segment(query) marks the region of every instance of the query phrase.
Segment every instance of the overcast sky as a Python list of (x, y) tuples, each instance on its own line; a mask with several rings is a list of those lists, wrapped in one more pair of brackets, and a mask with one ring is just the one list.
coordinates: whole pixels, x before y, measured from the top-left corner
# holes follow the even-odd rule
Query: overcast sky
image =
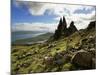
[(75, 27), (76, 25), (77, 29), (82, 29), (86, 28), (90, 21), (95, 21), (96, 17), (96, 10), (95, 6), (78, 5), (62, 4), (45, 3), (36, 2), (32, 2), (26, 1), (28, 2), (22, 1), (18, 1), (12, 0), (11, 8), (11, 12), (12, 26), (12, 31), (23, 31), (21, 30), (28, 31), (45, 31), (54, 32), (57, 27), (60, 17), (65, 16), (68, 26), (69, 26), (70, 22), (73, 21), (75, 22)]

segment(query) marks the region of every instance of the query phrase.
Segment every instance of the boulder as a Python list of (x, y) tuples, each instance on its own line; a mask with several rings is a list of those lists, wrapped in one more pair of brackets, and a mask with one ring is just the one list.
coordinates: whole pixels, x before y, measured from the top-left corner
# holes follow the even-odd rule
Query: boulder
[(92, 54), (86, 51), (82, 50), (80, 51), (79, 51), (72, 57), (71, 62), (76, 65), (82, 67), (87, 68), (91, 68), (92, 66)]

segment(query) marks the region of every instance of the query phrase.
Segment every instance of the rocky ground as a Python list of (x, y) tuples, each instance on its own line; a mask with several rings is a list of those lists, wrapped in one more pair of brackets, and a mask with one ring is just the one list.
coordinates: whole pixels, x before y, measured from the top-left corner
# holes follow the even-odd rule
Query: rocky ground
[[(62, 25), (66, 25), (66, 23), (61, 21), (60, 20), (58, 27), (60, 24), (60, 28), (58, 28), (55, 32), (54, 36), (50, 37), (51, 38), (47, 41), (43, 43), (38, 43), (27, 46), (23, 45), (23, 46), (18, 45), (14, 45), (12, 46), (11, 55), (11, 71), (13, 75), (18, 74), (35, 73), (48, 72), (65, 71), (80, 70), (95, 69), (96, 67), (96, 35), (95, 22), (91, 22), (87, 28), (79, 31), (75, 28), (74, 23), (75, 22), (70, 23), (72, 24), (71, 27), (65, 29)], [(66, 32), (66, 31), (70, 31), (71, 32)], [(64, 22), (64, 17), (63, 20)]]

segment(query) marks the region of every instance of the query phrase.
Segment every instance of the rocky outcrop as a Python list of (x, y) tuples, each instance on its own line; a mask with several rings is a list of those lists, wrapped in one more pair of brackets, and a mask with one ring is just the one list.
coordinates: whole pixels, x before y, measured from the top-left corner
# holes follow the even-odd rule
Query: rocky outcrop
[(92, 23), (91, 21), (87, 28), (88, 29), (95, 28), (96, 26), (96, 21), (92, 21)]
[(68, 32), (69, 36), (70, 35), (75, 32), (78, 31), (74, 24), (74, 22), (72, 21), (69, 28), (68, 29), (69, 34)]
[(63, 20), (61, 17), (57, 28), (55, 31), (55, 33), (53, 37), (55, 38), (53, 39), (57, 39), (56, 40), (64, 36), (68, 36), (77, 31), (77, 28), (75, 26), (73, 20), (71, 23), (69, 28), (67, 28), (67, 25), (65, 17), (63, 17)]
[[(83, 36), (81, 40), (79, 40), (79, 47), (77, 48), (73, 48), (69, 49), (69, 54), (67, 53), (63, 55), (61, 54), (63, 53), (56, 54), (56, 56), (54, 57), (58, 58), (54, 60), (56, 60), (56, 64), (64, 64), (62, 63), (66, 62), (71, 61), (73, 65), (74, 64), (76, 66), (77, 66), (81, 69), (95, 69), (96, 61), (95, 62), (96, 58), (96, 51), (95, 46), (96, 48), (96, 42), (95, 44), (96, 40), (96, 36), (92, 34), (88, 34), (88, 32), (94, 31), (96, 25), (95, 24), (96, 22), (95, 21), (91, 22), (90, 23), (87, 28), (88, 29), (81, 31), (81, 32), (84, 37), (87, 33), (88, 36), (83, 38)], [(68, 37), (77, 31), (78, 31), (76, 27), (75, 26), (73, 21), (71, 22), (69, 27), (67, 29), (67, 24), (65, 19), (63, 16), (63, 21), (61, 18), (57, 29), (55, 32), (54, 36), (56, 36), (58, 40), (61, 36), (65, 36)], [(64, 62), (62, 62), (62, 59), (66, 59), (64, 60), (63, 60)], [(85, 35), (86, 30), (87, 31), (87, 32)], [(64, 61), (66, 60), (68, 60), (68, 61)]]
[(83, 50), (82, 51), (78, 51), (73, 57), (72, 59), (72, 63), (78, 66), (86, 68), (91, 68), (92, 66), (92, 55), (90, 53)]
[(66, 36), (67, 29), (67, 25), (65, 17), (63, 17), (63, 21), (61, 17), (58, 25), (57, 30), (55, 30), (54, 39), (58, 39), (63, 36)]

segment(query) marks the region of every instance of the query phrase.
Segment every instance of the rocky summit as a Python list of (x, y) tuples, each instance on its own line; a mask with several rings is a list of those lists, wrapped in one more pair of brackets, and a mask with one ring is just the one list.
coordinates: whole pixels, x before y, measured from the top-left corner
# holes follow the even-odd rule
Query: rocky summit
[(63, 20), (61, 17), (57, 28), (55, 31), (54, 37), (53, 37), (55, 41), (56, 38), (56, 40), (62, 37), (71, 35), (72, 34), (77, 31), (77, 28), (75, 26), (73, 21), (71, 22), (69, 27), (67, 29), (67, 23), (65, 17), (63, 15)]
[(87, 28), (88, 29), (90, 29), (94, 27), (95, 29), (96, 27), (96, 21), (91, 21), (93, 22), (90, 22)]
[(78, 31), (74, 24), (74, 22), (72, 21), (68, 29), (68, 34), (70, 35), (77, 31)]

